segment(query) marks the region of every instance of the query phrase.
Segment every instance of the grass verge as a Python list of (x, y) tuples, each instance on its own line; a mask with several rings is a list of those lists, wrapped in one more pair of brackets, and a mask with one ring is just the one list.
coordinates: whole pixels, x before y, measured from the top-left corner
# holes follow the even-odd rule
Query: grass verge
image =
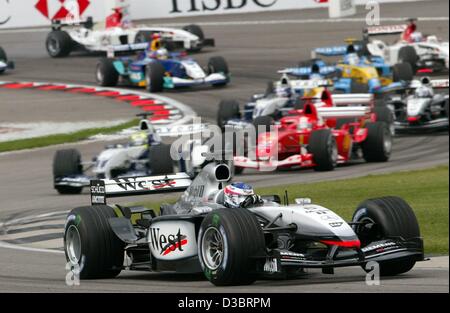
[(58, 134), (40, 137), (25, 139), (14, 140), (12, 141), (0, 142), (0, 153), (4, 152), (28, 149), (37, 148), (60, 144), (77, 142), (78, 141), (85, 140), (95, 135), (102, 134), (112, 134), (120, 131), (137, 125), (138, 121), (134, 119), (134, 120), (114, 126), (110, 127), (98, 128), (92, 128), (78, 131), (71, 133), (62, 134)]
[[(427, 254), (448, 254), (449, 248), (449, 166), (441, 166), (429, 169), (378, 175), (370, 175), (360, 178), (305, 184), (298, 184), (256, 189), (257, 193), (266, 195), (275, 194), (283, 195), (287, 189), (291, 204), (296, 197), (307, 197), (312, 198), (313, 202), (331, 209), (349, 222), (357, 206), (366, 199), (394, 195), (404, 198), (412, 207), (418, 219)], [(162, 202), (155, 202), (139, 203), (139, 204), (158, 209)], [(175, 199), (163, 202), (175, 202)]]

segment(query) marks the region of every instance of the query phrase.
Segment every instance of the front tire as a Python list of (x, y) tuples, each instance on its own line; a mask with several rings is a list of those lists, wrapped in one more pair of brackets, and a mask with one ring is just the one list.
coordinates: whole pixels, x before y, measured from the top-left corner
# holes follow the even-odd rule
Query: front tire
[(329, 129), (320, 129), (312, 132), (310, 136), (309, 141), (308, 149), (310, 153), (312, 153), (314, 161), (316, 165), (314, 168), (317, 171), (331, 171), (335, 169), (337, 165), (338, 155), (337, 143), (332, 133)]
[(250, 285), (256, 280), (256, 273), (257, 262), (255, 258), (257, 256), (265, 255), (265, 241), (263, 232), (257, 219), (252, 213), (245, 209), (218, 209), (206, 216), (200, 227), (198, 246), (198, 255), (202, 268), (207, 279), (216, 286)]
[(409, 82), (413, 80), (414, 78), (414, 72), (412, 67), (411, 64), (407, 63), (400, 63), (393, 66), (393, 81), (396, 82), (403, 82), (401, 81)]
[(162, 92), (164, 88), (164, 80), (165, 70), (164, 66), (160, 63), (156, 62), (152, 62), (147, 65), (146, 68), (145, 79), (146, 77), (147, 90), (150, 92)]
[(124, 248), (125, 244), (115, 235), (110, 226), (108, 219), (116, 216), (113, 208), (103, 205), (76, 208), (70, 212), (67, 218), (64, 234), (64, 248), (66, 259), (74, 270), (79, 270), (80, 279), (114, 278), (121, 272), (124, 258)]
[(64, 31), (56, 30), (49, 33), (46, 40), (46, 48), (50, 56), (54, 58), (58, 58), (67, 57), (71, 53), (74, 46), (74, 42), (68, 33)]
[(388, 126), (385, 122), (376, 122), (374, 123), (367, 123), (366, 127), (368, 130), (367, 138), (362, 144), (363, 158), (368, 162), (385, 162), (389, 160), (392, 150), (392, 138), (391, 131)]
[(239, 106), (239, 102), (236, 100), (230, 99), (226, 99), (228, 100), (222, 100), (219, 104), (219, 109), (217, 117), (217, 123), (220, 128), (224, 131), (226, 125), (229, 120), (236, 119), (240, 119), (241, 115)]
[[(353, 225), (353, 227), (361, 242), (363, 248), (372, 242), (394, 237), (400, 237), (406, 240), (420, 237), (420, 232), (418, 222), (413, 210), (403, 199), (396, 197), (385, 197), (383, 198), (373, 199), (367, 200), (360, 204), (353, 215), (352, 222), (357, 223), (367, 223), (372, 224), (372, 227), (368, 228), (360, 224)], [(412, 269), (416, 261), (414, 258), (401, 258), (403, 259), (385, 261), (379, 262), (380, 266), (380, 276), (389, 276), (396, 275), (407, 272)]]
[(97, 65), (96, 72), (96, 80), (99, 86), (113, 87), (117, 85), (119, 79), (119, 75), (114, 66), (114, 60), (106, 58), (102, 59), (101, 59)]
[[(7, 55), (3, 48), (1, 46), (0, 48), (0, 61), (3, 61), (6, 65), (8, 62)], [(0, 74), (4, 72), (4, 69), (0, 69)]]

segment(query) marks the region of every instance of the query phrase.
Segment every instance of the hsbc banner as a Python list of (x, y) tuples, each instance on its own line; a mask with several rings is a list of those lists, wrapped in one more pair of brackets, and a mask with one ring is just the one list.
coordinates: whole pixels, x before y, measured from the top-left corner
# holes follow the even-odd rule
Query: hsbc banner
[[(0, 0), (0, 28), (17, 28), (46, 26), (50, 25), (51, 19), (85, 19), (89, 16), (100, 22), (104, 21), (105, 17), (111, 14), (111, 8), (127, 4), (132, 19), (141, 19), (164, 18), (201, 15), (240, 13), (281, 10), (301, 9), (321, 7), (328, 8), (328, 0)], [(355, 0), (356, 4), (364, 4), (367, 0)], [(379, 0), (379, 2), (394, 2), (400, 0)]]

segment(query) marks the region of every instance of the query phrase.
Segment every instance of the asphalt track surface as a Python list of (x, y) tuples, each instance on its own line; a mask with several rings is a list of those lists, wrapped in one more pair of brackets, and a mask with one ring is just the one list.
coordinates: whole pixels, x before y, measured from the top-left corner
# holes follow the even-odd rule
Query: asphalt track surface
[[(170, 20), (170, 23), (202, 23), (207, 36), (216, 39), (217, 47), (194, 56), (204, 65), (210, 56), (223, 55), (228, 59), (233, 75), (233, 82), (228, 88), (173, 91), (163, 94), (190, 106), (207, 122), (214, 122), (219, 101), (224, 98), (237, 98), (243, 103), (254, 93), (263, 91), (268, 80), (278, 78), (276, 71), (309, 57), (309, 51), (315, 47), (336, 44), (345, 37), (360, 37), (363, 21), (346, 21), (335, 23), (326, 23), (320, 20), (326, 17), (326, 13), (320, 10), (281, 12), (220, 16)], [(67, 287), (64, 282), (65, 275), (63, 255), (0, 248), (0, 291), (29, 291), (52, 292), (90, 291), (203, 292), (225, 291), (262, 292), (415, 292), (448, 291), (448, 257), (422, 263), (408, 274), (383, 280), (381, 286), (365, 286), (364, 273), (359, 268), (339, 269), (334, 276), (323, 275), (315, 271), (299, 279), (284, 281), (261, 281), (251, 286), (235, 288), (213, 288), (199, 276), (183, 276), (168, 274), (124, 273), (114, 280), (84, 281), (77, 287)], [(57, 147), (50, 147), (33, 151), (4, 154), (0, 156), (0, 172), (2, 172), (0, 221), (20, 216), (65, 210), (88, 203), (88, 195), (62, 197), (55, 194), (50, 178), (52, 157)], [(239, 178), (258, 187), (301, 182), (338, 179), (363, 175), (421, 168), (449, 163), (448, 136), (446, 132), (442, 133), (397, 137), (395, 141), (394, 151), (391, 161), (385, 164), (360, 164), (341, 167), (330, 173), (317, 173), (308, 170), (265, 174), (251, 172)], [(44, 46), (46, 32), (33, 31), (29, 32), (0, 32), (0, 42), (17, 65), (16, 70), (1, 77), (4, 81), (45, 81), (84, 84), (95, 84), (94, 71), (98, 57), (78, 53), (66, 59), (55, 60), (48, 58)], [(2, 119), (9, 122), (47, 120), (45, 112), (52, 115), (52, 119), (67, 118), (68, 113), (87, 109), (86, 119), (95, 120), (97, 114), (101, 117), (103, 105), (105, 118), (121, 118), (130, 116), (137, 112), (127, 106), (117, 108), (115, 104), (92, 102), (87, 96), (80, 105), (69, 109), (73, 99), (53, 98), (48, 101), (33, 102), (33, 95), (6, 92), (0, 91), (1, 104), (12, 99), (17, 102), (17, 106), (10, 104), (15, 113), (5, 118), (9, 111), (2, 111)], [(382, 17), (448, 17), (449, 5), (447, 1), (426, 2), (382, 5)], [(423, 33), (434, 33), (448, 40), (448, 19), (426, 20), (419, 23)], [(98, 153), (104, 143), (96, 142), (71, 145), (79, 148), (86, 160)], [(319, 22), (286, 23), (290, 20), (304, 21), (318, 18)], [(360, 7), (357, 18), (365, 16)], [(37, 115), (30, 113), (30, 104), (33, 110)]]

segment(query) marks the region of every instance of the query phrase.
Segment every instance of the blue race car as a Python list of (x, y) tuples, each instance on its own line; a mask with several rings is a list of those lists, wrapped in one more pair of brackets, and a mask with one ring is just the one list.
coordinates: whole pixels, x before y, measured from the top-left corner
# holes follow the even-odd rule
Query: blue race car
[[(347, 45), (321, 48), (316, 48), (313, 52), (314, 59), (300, 63), (299, 67), (293, 68), (289, 68), (283, 71), (288, 74), (302, 79), (323, 78), (333, 78), (334, 82), (334, 89), (347, 93), (370, 93), (379, 94), (401, 86), (413, 79), (413, 71), (409, 63), (401, 63), (391, 66), (385, 63), (383, 58), (369, 55), (365, 48), (365, 43), (355, 44), (352, 42)], [(327, 64), (323, 60), (315, 58), (317, 55), (330, 57), (335, 56), (343, 56), (343, 59), (332, 65)]]
[(0, 74), (4, 73), (7, 69), (14, 69), (14, 62), (8, 60), (6, 53), (2, 47), (0, 47)]
[(173, 47), (164, 43), (161, 39), (156, 39), (149, 43), (145, 43), (126, 45), (113, 47), (113, 52), (118, 52), (136, 50), (144, 50), (136, 58), (130, 57), (122, 57), (118, 58), (112, 57), (101, 59), (97, 66), (96, 73), (96, 78), (99, 85), (104, 86), (114, 86), (118, 84), (119, 78), (123, 81), (142, 87), (146, 87), (149, 92), (160, 92), (166, 89), (203, 85), (208, 85), (216, 87), (227, 85), (230, 81), (230, 75), (228, 65), (225, 59), (219, 56), (210, 58), (205, 70), (194, 60), (187, 56), (186, 52), (173, 52)]

